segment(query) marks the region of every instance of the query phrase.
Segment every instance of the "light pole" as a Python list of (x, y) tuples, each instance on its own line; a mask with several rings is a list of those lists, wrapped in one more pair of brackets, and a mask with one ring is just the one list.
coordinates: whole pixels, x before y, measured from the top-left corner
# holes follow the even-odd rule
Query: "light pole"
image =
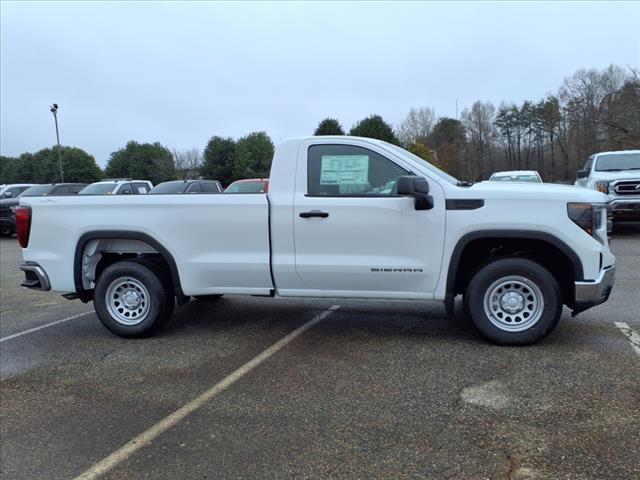
[(61, 159), (61, 150), (59, 138), (59, 134), (57, 118), (58, 104), (53, 103), (50, 109), (54, 117), (56, 131), (57, 145), (57, 151), (58, 159), (60, 174), (60, 182), (63, 183), (64, 181), (62, 164)]

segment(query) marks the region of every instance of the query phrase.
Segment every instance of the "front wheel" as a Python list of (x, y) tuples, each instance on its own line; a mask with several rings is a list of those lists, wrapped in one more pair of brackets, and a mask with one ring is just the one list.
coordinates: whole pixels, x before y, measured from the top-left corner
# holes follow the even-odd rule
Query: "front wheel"
[(539, 264), (528, 259), (508, 258), (492, 262), (478, 270), (469, 283), (464, 298), (466, 309), (472, 320), (483, 336), (496, 343), (510, 345), (526, 345), (535, 343), (549, 334), (558, 323), (562, 310), (562, 298), (559, 285), (551, 273)]
[(139, 261), (120, 261), (106, 268), (98, 278), (94, 293), (94, 307), (99, 318), (105, 327), (119, 336), (132, 338), (149, 336), (165, 325), (171, 316), (175, 305), (175, 298), (171, 289), (167, 282), (168, 277), (161, 269), (151, 262)]

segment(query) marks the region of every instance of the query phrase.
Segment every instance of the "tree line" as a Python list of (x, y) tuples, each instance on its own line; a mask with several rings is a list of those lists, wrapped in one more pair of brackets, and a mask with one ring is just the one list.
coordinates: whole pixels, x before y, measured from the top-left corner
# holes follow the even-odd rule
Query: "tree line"
[[(239, 178), (268, 177), (272, 159), (274, 154), (274, 144), (265, 132), (254, 132), (236, 140), (215, 136), (210, 139), (202, 155), (198, 149), (182, 150), (170, 150), (159, 142), (151, 143), (139, 143), (131, 140), (122, 148), (111, 153), (105, 169), (101, 170), (92, 155), (79, 148), (62, 146), (60, 152), (65, 182), (89, 183), (108, 178), (129, 178), (149, 180), (154, 184), (170, 180), (201, 178), (220, 180), (224, 186)], [(24, 153), (16, 158), (0, 156), (0, 183), (51, 183), (60, 182), (57, 145), (34, 153)]]
[[(612, 65), (604, 69), (581, 69), (565, 79), (557, 91), (536, 100), (526, 100), (519, 104), (503, 102), (498, 105), (478, 100), (461, 112), (460, 118), (438, 117), (430, 107), (411, 108), (405, 119), (395, 128), (379, 115), (371, 115), (355, 123), (349, 131), (349, 135), (375, 138), (399, 145), (461, 179), (472, 180), (486, 179), (492, 172), (502, 170), (537, 169), (546, 181), (570, 181), (575, 179), (575, 171), (583, 166), (588, 156), (599, 151), (640, 148), (640, 72)], [(224, 186), (240, 178), (268, 177), (274, 150), (273, 142), (265, 132), (253, 132), (239, 139), (217, 136), (210, 138), (204, 149), (170, 150), (159, 142), (149, 143), (128, 142), (125, 147), (112, 153), (104, 170), (100, 169), (91, 155), (79, 148), (63, 146), (60, 151), (66, 182), (91, 182), (106, 177), (127, 177), (151, 180), (154, 184), (173, 179), (203, 178), (220, 180)], [(0, 183), (47, 183), (59, 181), (57, 150), (55, 146), (35, 153), (25, 153), (16, 158), (0, 157)], [(345, 131), (337, 118), (325, 118), (315, 129), (314, 135), (346, 135)]]
[[(538, 100), (526, 100), (519, 104), (504, 102), (497, 106), (479, 100), (463, 110), (459, 119), (443, 117), (437, 119), (432, 108), (411, 108), (406, 118), (394, 129), (379, 116), (374, 115), (354, 125), (349, 134), (381, 139), (402, 146), (437, 165), (458, 178), (470, 180), (487, 179), (492, 172), (502, 170), (538, 170), (546, 181), (574, 181), (576, 170), (582, 167), (590, 155), (599, 151), (633, 149), (640, 149), (640, 76), (637, 70), (612, 65), (604, 69), (579, 70), (564, 80), (558, 91)], [(315, 135), (345, 135), (337, 119), (327, 118), (318, 125)]]

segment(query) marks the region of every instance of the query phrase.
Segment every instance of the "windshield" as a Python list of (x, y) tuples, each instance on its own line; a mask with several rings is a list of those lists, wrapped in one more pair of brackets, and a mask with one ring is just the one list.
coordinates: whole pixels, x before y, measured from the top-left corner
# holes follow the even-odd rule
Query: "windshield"
[(239, 181), (231, 184), (225, 189), (225, 193), (265, 193), (265, 181)]
[(78, 195), (104, 195), (111, 194), (116, 187), (118, 183), (96, 183), (87, 186), (78, 193)]
[(640, 169), (640, 152), (633, 152), (635, 153), (616, 154), (598, 155), (595, 171), (607, 171), (630, 170), (636, 170)]
[(181, 194), (185, 192), (189, 185), (189, 183), (182, 181), (168, 181), (160, 184), (150, 190), (149, 194)]
[(36, 186), (30, 187), (24, 191), (18, 196), (23, 197), (29, 197), (45, 195), (51, 192), (54, 186), (50, 185), (40, 185)]
[(392, 144), (385, 142), (385, 146), (389, 147), (397, 153), (404, 157), (406, 157), (412, 162), (427, 168), (430, 171), (450, 183), (454, 185), (458, 185), (460, 183), (457, 179), (418, 156), (402, 148)]
[(495, 176), (489, 179), (492, 181), (504, 181), (523, 182), (527, 182), (542, 183), (539, 177), (535, 175), (503, 175), (501, 176)]

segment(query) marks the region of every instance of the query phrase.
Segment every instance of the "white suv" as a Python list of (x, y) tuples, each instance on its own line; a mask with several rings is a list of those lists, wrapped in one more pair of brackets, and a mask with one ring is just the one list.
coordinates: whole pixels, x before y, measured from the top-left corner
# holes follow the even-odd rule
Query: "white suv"
[(640, 220), (640, 150), (628, 150), (624, 151), (603, 152), (592, 155), (588, 160), (583, 170), (578, 170), (577, 175), (576, 185), (596, 190), (607, 194), (614, 220), (623, 218)]
[(108, 180), (92, 183), (79, 192), (78, 195), (111, 195), (146, 194), (153, 188), (153, 184), (149, 181), (143, 180), (119, 179)]

